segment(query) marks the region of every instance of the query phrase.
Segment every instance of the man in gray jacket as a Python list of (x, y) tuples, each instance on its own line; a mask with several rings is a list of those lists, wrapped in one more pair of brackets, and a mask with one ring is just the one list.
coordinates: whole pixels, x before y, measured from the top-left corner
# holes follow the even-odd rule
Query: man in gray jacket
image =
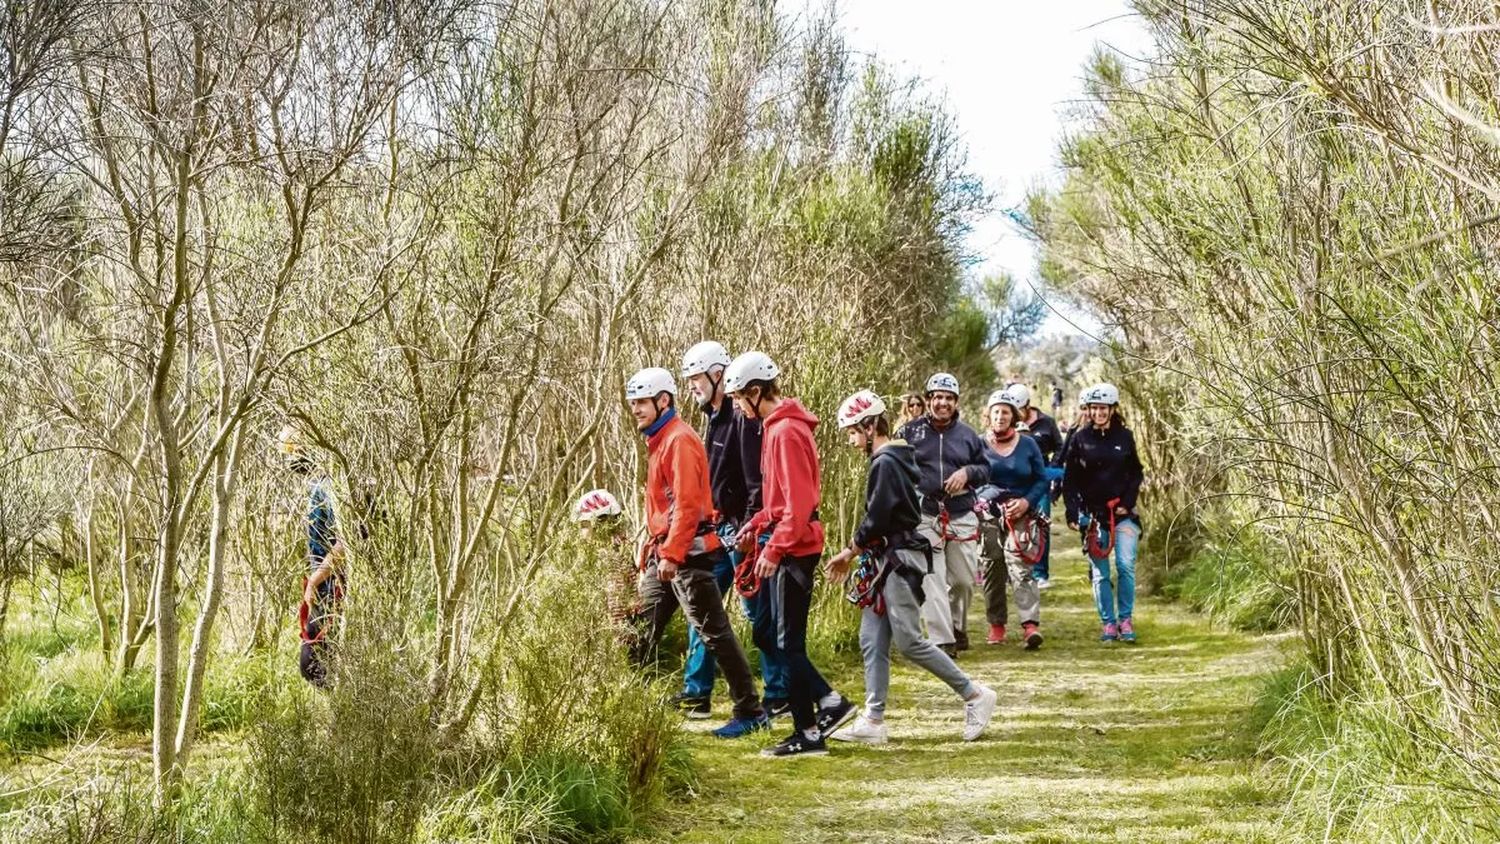
[(959, 383), (952, 374), (936, 373), (926, 383), (928, 413), (904, 425), (897, 436), (913, 445), (920, 474), (918, 490), (921, 497), (922, 519), (917, 531), (927, 538), (934, 550), (933, 570), (924, 581), (925, 600), (922, 611), (929, 638), (951, 656), (969, 647), (966, 620), (976, 578), (979, 549), (979, 523), (974, 511), (975, 489), (987, 481), (989, 470), (982, 441), (976, 431), (958, 418)]

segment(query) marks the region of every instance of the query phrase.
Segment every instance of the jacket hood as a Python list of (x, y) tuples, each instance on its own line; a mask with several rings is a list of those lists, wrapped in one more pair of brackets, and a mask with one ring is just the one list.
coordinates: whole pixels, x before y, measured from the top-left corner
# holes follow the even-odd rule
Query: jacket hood
[(806, 425), (810, 432), (820, 421), (796, 399), (784, 399), (777, 408), (764, 418), (764, 425), (768, 427), (775, 423), (786, 421), (794, 421)]
[(916, 461), (916, 453), (914, 448), (904, 440), (898, 439), (891, 439), (873, 455), (872, 460), (884, 458), (893, 461), (900, 469), (908, 481), (915, 486), (920, 476), (920, 471)]

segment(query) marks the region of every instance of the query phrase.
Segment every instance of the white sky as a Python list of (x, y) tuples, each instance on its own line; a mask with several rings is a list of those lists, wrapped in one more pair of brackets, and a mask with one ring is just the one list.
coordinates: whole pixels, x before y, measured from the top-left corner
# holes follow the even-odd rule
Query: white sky
[[(1005, 269), (1021, 280), (1036, 280), (1036, 258), (1031, 244), (1016, 234), (1003, 211), (1019, 205), (1030, 186), (1059, 182), (1056, 148), (1070, 102), (1082, 94), (1082, 67), (1097, 45), (1104, 44), (1132, 58), (1146, 55), (1151, 41), (1142, 24), (1123, 0), (1053, 0), (1036, 4), (1019, 0), (843, 0), (838, 9), (849, 45), (858, 54), (873, 53), (898, 70), (923, 79), (930, 90), (947, 101), (968, 146), (970, 166), (995, 196), (994, 210), (976, 224), (969, 246), (983, 261), (976, 270), (981, 275)], [(1068, 321), (1052, 314), (1041, 333), (1073, 333)], [(1068, 315), (1092, 332), (1097, 324), (1072, 313)]]

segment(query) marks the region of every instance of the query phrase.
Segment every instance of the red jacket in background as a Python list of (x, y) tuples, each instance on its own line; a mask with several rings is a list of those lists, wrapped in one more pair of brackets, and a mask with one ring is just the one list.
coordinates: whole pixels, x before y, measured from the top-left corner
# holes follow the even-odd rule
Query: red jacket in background
[(710, 489), (707, 455), (701, 439), (691, 427), (679, 417), (675, 416), (647, 440), (648, 468), (645, 499), (648, 531), (662, 559), (680, 566), (687, 559), (723, 547), (711, 530), (700, 536), (700, 526), (712, 523), (714, 512)]
[(751, 518), (750, 526), (757, 535), (771, 528), (772, 532), (761, 554), (761, 559), (777, 566), (785, 556), (819, 555), (824, 549), (824, 530), (822, 524), (811, 519), (820, 501), (819, 459), (812, 434), (818, 420), (797, 399), (785, 399), (764, 419), (762, 453), (762, 509)]

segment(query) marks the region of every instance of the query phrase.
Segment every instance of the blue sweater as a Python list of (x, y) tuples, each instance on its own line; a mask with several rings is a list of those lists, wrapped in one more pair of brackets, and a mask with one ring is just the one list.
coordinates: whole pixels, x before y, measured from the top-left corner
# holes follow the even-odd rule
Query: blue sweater
[(986, 439), (984, 455), (990, 467), (989, 482), (1004, 491), (1008, 497), (1025, 497), (1033, 511), (1038, 508), (1048, 489), (1048, 484), (1045, 472), (1046, 467), (1041, 450), (1033, 438), (1019, 434), (1015, 449), (1007, 456), (1000, 456)]

